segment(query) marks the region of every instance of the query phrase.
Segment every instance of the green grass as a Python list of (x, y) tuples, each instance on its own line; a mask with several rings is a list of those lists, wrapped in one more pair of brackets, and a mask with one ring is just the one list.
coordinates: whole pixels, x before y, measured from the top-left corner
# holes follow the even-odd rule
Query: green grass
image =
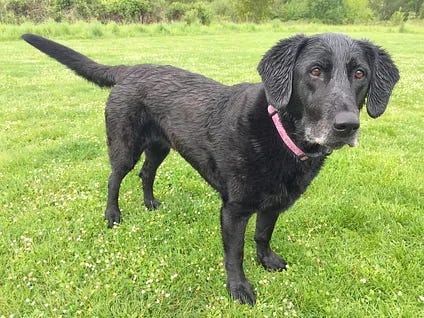
[[(273, 238), (273, 246), (290, 264), (289, 271), (269, 274), (256, 263), (253, 238), (254, 220), (249, 224), (246, 237), (245, 270), (257, 291), (258, 303), (253, 308), (235, 303), (227, 296), (219, 228), (219, 197), (176, 153), (172, 153), (158, 172), (156, 194), (163, 204), (157, 212), (149, 212), (142, 205), (139, 181), (136, 169), (125, 179), (121, 192), (123, 222), (117, 229), (107, 230), (103, 217), (109, 168), (105, 144), (103, 105), (108, 93), (86, 82), (20, 40), (2, 40), (0, 47), (0, 317), (292, 317), (423, 317), (424, 307), (424, 167), (423, 162), (424, 106), (424, 30), (401, 34), (382, 28), (363, 27), (344, 30), (356, 38), (368, 38), (389, 50), (400, 69), (402, 78), (395, 90), (386, 114), (378, 120), (371, 120), (363, 113), (360, 146), (335, 152), (302, 198), (280, 219)], [(260, 27), (256, 30), (211, 30), (211, 34), (169, 35), (134, 34), (129, 40), (121, 29), (118, 35), (81, 39), (68, 34), (62, 42), (104, 63), (117, 64), (155, 63), (170, 64), (204, 74), (227, 84), (260, 80), (255, 70), (261, 55), (279, 39), (300, 32), (343, 30), (322, 26), (313, 31), (309, 26), (287, 26), (287, 30)]]
[(69, 38), (76, 39), (116, 38), (129, 37), (173, 35), (195, 35), (237, 33), (274, 32), (289, 33), (295, 32), (310, 33), (325, 32), (329, 30), (334, 32), (399, 33), (407, 33), (418, 34), (424, 32), (424, 25), (422, 20), (412, 20), (400, 25), (384, 22), (367, 25), (345, 25), (329, 26), (324, 24), (314, 23), (305, 23), (291, 22), (283, 23), (278, 20), (275, 20), (269, 23), (259, 24), (248, 23), (238, 24), (227, 22), (215, 22), (208, 26), (203, 25), (196, 23), (190, 24), (178, 22), (170, 24), (151, 24), (147, 25), (133, 24), (120, 25), (115, 23), (102, 24), (98, 22), (93, 22), (89, 23), (81, 21), (73, 23), (57, 23), (53, 21), (48, 21), (40, 24), (36, 24), (28, 22), (17, 25), (0, 24), (0, 41), (18, 39), (22, 33), (36, 33), (41, 35), (63, 39)]

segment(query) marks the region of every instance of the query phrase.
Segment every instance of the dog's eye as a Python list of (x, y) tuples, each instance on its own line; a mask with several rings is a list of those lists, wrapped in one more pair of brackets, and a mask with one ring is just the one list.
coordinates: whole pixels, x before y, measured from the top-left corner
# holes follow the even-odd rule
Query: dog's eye
[(355, 78), (357, 79), (361, 79), (365, 77), (365, 74), (363, 70), (359, 69), (357, 70), (356, 70), (355, 74)]
[(311, 75), (315, 77), (319, 77), (321, 74), (321, 69), (317, 67), (314, 67), (310, 72)]

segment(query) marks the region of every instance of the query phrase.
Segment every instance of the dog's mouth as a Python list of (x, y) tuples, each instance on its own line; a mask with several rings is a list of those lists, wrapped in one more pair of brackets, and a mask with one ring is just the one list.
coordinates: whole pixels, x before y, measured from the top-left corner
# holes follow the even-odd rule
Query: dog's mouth
[(316, 145), (320, 147), (322, 152), (326, 153), (324, 152), (330, 153), (334, 150), (336, 150), (340, 149), (345, 146), (354, 147), (357, 145), (357, 138), (356, 136), (349, 138), (338, 139), (340, 138), (307, 138), (308, 142), (312, 145)]
[[(318, 145), (322, 148), (327, 148), (333, 150), (339, 149), (345, 146), (354, 147), (357, 145), (360, 128), (359, 123), (356, 125), (349, 125), (349, 122), (344, 125), (333, 123), (333, 121), (325, 118), (317, 121), (310, 120), (309, 117), (305, 117), (300, 123), (304, 134), (304, 140), (308, 142), (311, 145)], [(357, 115), (353, 114), (351, 117)], [(351, 120), (353, 123), (354, 119)]]
[(341, 136), (336, 134), (326, 133), (319, 136), (312, 136), (311, 131), (305, 130), (305, 140), (311, 144), (319, 145), (321, 147), (325, 149), (336, 150), (341, 148), (345, 146), (354, 147), (358, 144), (358, 130), (347, 136)]
[(357, 138), (351, 138), (353, 139), (341, 140), (330, 141), (320, 144), (322, 147), (331, 149), (332, 150), (336, 150), (340, 149), (345, 146), (354, 147), (357, 145)]

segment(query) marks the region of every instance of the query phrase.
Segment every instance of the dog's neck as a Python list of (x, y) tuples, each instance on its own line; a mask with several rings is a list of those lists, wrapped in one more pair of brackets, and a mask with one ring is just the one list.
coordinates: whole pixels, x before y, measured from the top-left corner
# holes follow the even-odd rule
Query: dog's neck
[(305, 161), (311, 158), (318, 158), (327, 156), (332, 152), (327, 149), (323, 149), (317, 152), (306, 152), (301, 149), (292, 139), (287, 132), (282, 123), (279, 117), (278, 111), (276, 110), (274, 106), (270, 105), (268, 107), (268, 112), (281, 139), (291, 152), (301, 161)]

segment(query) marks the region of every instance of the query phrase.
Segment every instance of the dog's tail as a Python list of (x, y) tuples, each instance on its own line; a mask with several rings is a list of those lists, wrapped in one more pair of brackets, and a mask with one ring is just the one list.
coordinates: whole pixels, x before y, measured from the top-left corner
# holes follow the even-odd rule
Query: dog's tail
[(25, 34), (21, 37), (27, 42), (39, 50), (63, 64), (79, 75), (92, 82), (102, 87), (110, 87), (116, 84), (119, 80), (119, 75), (128, 67), (124, 66), (109, 66), (100, 64), (77, 52), (67, 47), (55, 42), (34, 34)]

